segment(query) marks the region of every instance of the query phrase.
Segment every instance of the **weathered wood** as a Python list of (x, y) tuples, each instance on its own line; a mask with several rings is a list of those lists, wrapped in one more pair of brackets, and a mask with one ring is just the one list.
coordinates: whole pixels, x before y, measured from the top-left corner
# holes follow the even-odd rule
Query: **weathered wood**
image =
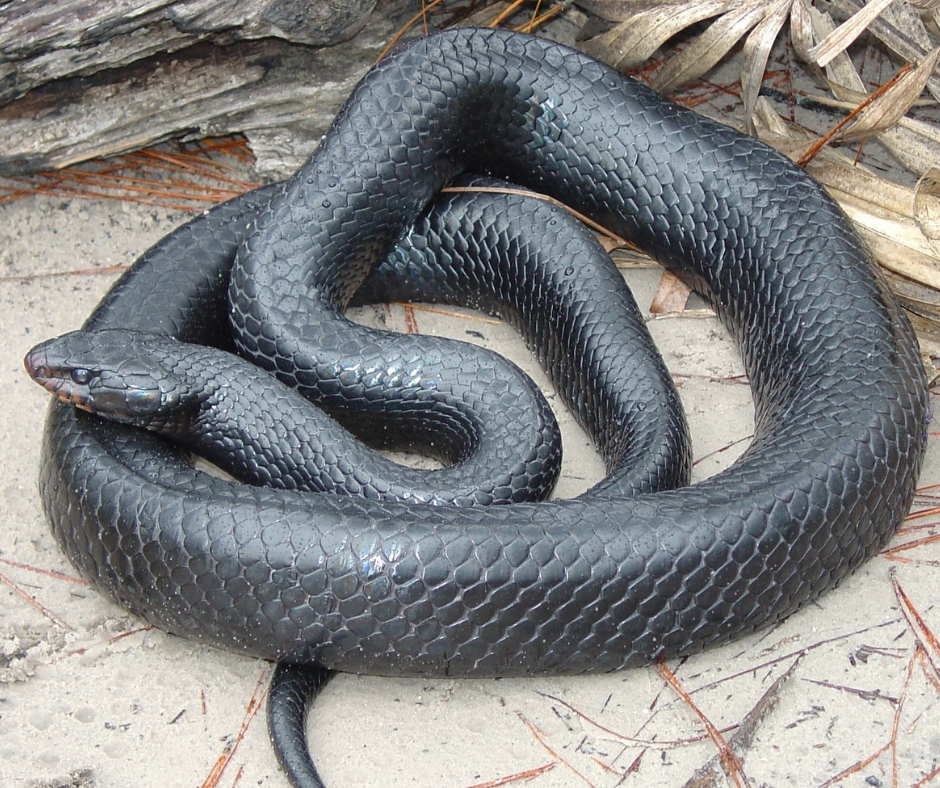
[[(256, 169), (261, 177), (281, 177), (293, 171), (307, 158), (356, 82), (402, 28), (426, 5), (419, 0), (0, 0), (0, 176), (58, 168), (90, 159), (130, 151), (174, 137), (184, 138), (243, 133), (256, 156)], [(509, 4), (496, 2), (462, 21), (486, 25)], [(421, 35), (424, 26), (415, 27), (412, 34)], [(545, 31), (562, 23), (557, 17)], [(565, 30), (573, 38), (573, 25)]]
[(309, 154), (347, 94), (374, 58), (377, 47), (345, 47), (342, 54), (271, 41), (238, 43), (222, 48), (200, 44), (165, 60), (149, 59), (96, 79), (56, 81), (0, 109), (0, 172), (11, 173), (58, 168), (89, 159), (133, 150), (176, 136), (204, 136), (243, 132), (257, 157), (259, 169), (275, 175), (292, 170)]
[(238, 2), (219, 0), (9, 0), (0, 3), (0, 104), (10, 101), (41, 85), (54, 80), (124, 66), (160, 52), (173, 52), (207, 39), (223, 44), (236, 40), (276, 37), (311, 46), (328, 46), (351, 37), (365, 24), (377, 0), (242, 0)]
[[(62, 167), (82, 160), (131, 150), (172, 137), (245, 133), (258, 159), (259, 173), (276, 176), (293, 170), (311, 151), (350, 90), (416, 6), (416, 2), (384, 2), (376, 13), (369, 14), (376, 0), (320, 3), (288, 0), (223, 3), (218, 0), (190, 0), (174, 3), (140, 0), (110, 0), (102, 3), (85, 0), (24, 0), (0, 5), (0, 67), (12, 67), (0, 79), (0, 88), (8, 95), (20, 93), (26, 83), (33, 88), (0, 108), (0, 174)], [(290, 11), (331, 7), (333, 16), (290, 15)], [(320, 35), (345, 42), (328, 47), (310, 44)], [(279, 36), (245, 41), (254, 35), (272, 35), (277, 24)], [(307, 43), (288, 43), (287, 34)]]

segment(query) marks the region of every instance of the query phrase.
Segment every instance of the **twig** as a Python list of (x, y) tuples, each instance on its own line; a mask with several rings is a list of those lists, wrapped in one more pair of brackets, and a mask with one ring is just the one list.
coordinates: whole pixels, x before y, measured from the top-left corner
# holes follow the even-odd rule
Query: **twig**
[(553, 758), (562, 763), (583, 781), (591, 788), (596, 788), (590, 780), (584, 775), (572, 764), (555, 751), (548, 743), (543, 732), (534, 724), (525, 717), (521, 712), (517, 712), (518, 716), (528, 728), (532, 734), (541, 745)]
[(45, 569), (7, 559), (0, 558), (0, 562), (9, 566), (22, 569), (40, 574), (55, 579), (74, 583), (79, 585), (88, 586), (89, 584), (86, 580), (59, 572)]
[[(641, 745), (647, 748), (659, 748), (666, 749), (683, 746), (700, 742), (708, 738), (707, 734), (680, 739), (665, 740), (653, 739), (644, 739), (624, 734), (603, 725), (568, 702), (554, 695), (538, 692), (542, 696), (560, 704), (600, 731), (630, 744)], [(726, 733), (735, 730), (736, 724), (721, 729), (721, 733)]]
[(909, 661), (908, 668), (893, 718), (891, 737), (889, 742), (891, 753), (892, 787), (898, 788), (899, 784), (898, 759), (898, 734), (903, 707), (913, 675), (918, 656), (924, 654), (923, 646), (918, 642), (914, 653)]
[(423, 304), (414, 304), (402, 302), (389, 302), (393, 305), (398, 306), (403, 308), (408, 307), (414, 310), (428, 312), (454, 318), (479, 322), (491, 325), (500, 325), (504, 322), (498, 319), (485, 317), (480, 315), (465, 313), (459, 313), (455, 311)]
[(695, 703), (688, 692), (684, 689), (677, 678), (667, 666), (663, 660), (656, 664), (657, 671), (660, 675), (686, 703), (701, 720), (717, 749), (723, 765), (726, 771), (738, 788), (749, 788), (749, 783), (744, 773), (739, 759), (719, 730)]
[(873, 754), (864, 759), (857, 762), (820, 785), (819, 788), (829, 788), (850, 776), (857, 773), (881, 756), (889, 747), (892, 742), (889, 741)]
[(121, 273), (129, 267), (128, 265), (117, 265), (82, 269), (75, 269), (67, 271), (48, 272), (28, 274), (20, 274), (0, 276), (0, 281), (29, 281), (69, 276), (80, 276)]
[(251, 722), (263, 706), (263, 702), (267, 694), (267, 686), (269, 682), (271, 670), (266, 667), (259, 677), (245, 712), (240, 729), (234, 740), (227, 743), (223, 751), (199, 788), (216, 788), (222, 775), (234, 756), (246, 733)]
[(554, 761), (543, 765), (484, 783), (477, 783), (467, 788), (496, 788), (516, 782), (530, 780), (553, 769), (558, 765), (558, 761)]
[[(781, 690), (793, 674), (803, 655), (799, 654), (786, 671), (777, 678), (743, 719), (727, 742), (735, 752), (744, 752), (750, 748), (760, 724), (779, 702)], [(721, 775), (718, 765), (718, 754), (697, 770), (683, 788), (708, 788), (718, 785)]]
[(881, 551), (880, 555), (884, 556), (890, 559), (894, 559), (899, 553), (920, 547), (940, 541), (940, 534), (935, 534), (913, 540), (886, 548)]
[(57, 616), (14, 582), (1, 573), (0, 576), (0, 581), (6, 584), (16, 593), (37, 609), (45, 616), (58, 625), (69, 631), (75, 632), (73, 627)]
[(892, 571), (891, 576), (891, 582), (903, 614), (915, 638), (924, 650), (926, 658), (932, 663), (931, 652), (940, 659), (940, 641), (929, 627), (897, 580), (896, 573)]
[(752, 440), (754, 436), (750, 434), (741, 438), (734, 440), (720, 448), (707, 453), (698, 458), (693, 461), (693, 467), (705, 460), (714, 456), (721, 454), (730, 449), (743, 442)]
[(387, 45), (378, 56), (376, 62), (382, 61), (401, 39), (416, 22), (424, 18), (425, 14), (432, 8), (440, 4), (443, 0), (434, 0), (426, 5), (409, 20), (401, 28), (391, 39)]
[(803, 153), (796, 161), (797, 165), (803, 167), (807, 166), (815, 157), (843, 128), (854, 120), (858, 114), (897, 83), (902, 78), (914, 68), (908, 63), (901, 67), (894, 76), (860, 103), (842, 120), (834, 126)]
[(865, 690), (861, 689), (808, 678), (804, 678), (805, 682), (831, 689), (855, 695), (867, 701), (876, 700), (883, 700), (888, 702), (893, 705), (898, 704), (898, 698), (880, 694), (880, 690)]
[(551, 203), (565, 210), (585, 224), (612, 241), (618, 246), (640, 251), (634, 244), (620, 237), (600, 224), (581, 213), (571, 208), (559, 200), (547, 195), (529, 190), (503, 187), (493, 187), (471, 186), (462, 187), (456, 186), (449, 186), (441, 189), (441, 193), (461, 193), (468, 192), (506, 194), (518, 195), (536, 199)]

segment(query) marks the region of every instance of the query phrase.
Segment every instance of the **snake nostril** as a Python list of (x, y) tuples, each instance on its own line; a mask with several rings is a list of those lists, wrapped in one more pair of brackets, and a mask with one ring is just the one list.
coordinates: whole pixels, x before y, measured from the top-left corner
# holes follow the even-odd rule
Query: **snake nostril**
[(37, 378), (44, 368), (44, 366), (41, 354), (35, 350), (31, 350), (24, 358), (24, 366), (28, 374), (33, 378)]

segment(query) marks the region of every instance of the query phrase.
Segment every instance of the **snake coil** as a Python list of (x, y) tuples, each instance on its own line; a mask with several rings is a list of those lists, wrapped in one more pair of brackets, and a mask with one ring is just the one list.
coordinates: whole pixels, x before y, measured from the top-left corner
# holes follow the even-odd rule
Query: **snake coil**
[[(914, 335), (843, 214), (811, 178), (762, 144), (678, 107), (594, 61), (548, 41), (505, 32), (461, 29), (423, 39), (379, 63), (357, 88), (314, 157), (282, 187), (248, 195), (192, 222), (149, 253), (109, 294), (85, 327), (147, 327), (187, 341), (228, 346), (218, 319), (226, 310), (227, 265), (238, 252), (231, 278), (232, 310), (240, 347), (262, 365), (302, 385), (323, 351), (335, 338), (333, 323), (303, 326), (294, 317), (307, 301), (339, 307), (445, 182), (466, 171), (490, 173), (553, 195), (649, 252), (709, 299), (740, 345), (755, 400), (756, 438), (728, 470), (690, 487), (629, 498), (604, 489), (569, 500), (482, 509), (419, 506), (247, 487), (200, 474), (163, 440), (53, 402), (44, 438), (39, 492), (57, 539), (80, 572), (107, 596), (166, 630), (244, 654), (372, 674), (478, 676), (605, 671), (698, 650), (783, 618), (839, 581), (887, 541), (910, 506), (926, 443), (927, 395)], [(603, 445), (621, 445), (602, 409), (580, 414)]]

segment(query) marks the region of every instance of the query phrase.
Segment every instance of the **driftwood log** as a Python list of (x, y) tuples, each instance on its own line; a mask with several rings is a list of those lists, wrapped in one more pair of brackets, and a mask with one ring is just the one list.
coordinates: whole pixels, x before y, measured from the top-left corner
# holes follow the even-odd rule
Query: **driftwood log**
[(0, 0), (0, 175), (54, 168), (139, 148), (173, 137), (245, 134), (257, 158), (258, 173), (275, 177), (294, 170), (311, 152), (348, 93), (405, 21), (421, 8), (419, 0), (241, 0)]

